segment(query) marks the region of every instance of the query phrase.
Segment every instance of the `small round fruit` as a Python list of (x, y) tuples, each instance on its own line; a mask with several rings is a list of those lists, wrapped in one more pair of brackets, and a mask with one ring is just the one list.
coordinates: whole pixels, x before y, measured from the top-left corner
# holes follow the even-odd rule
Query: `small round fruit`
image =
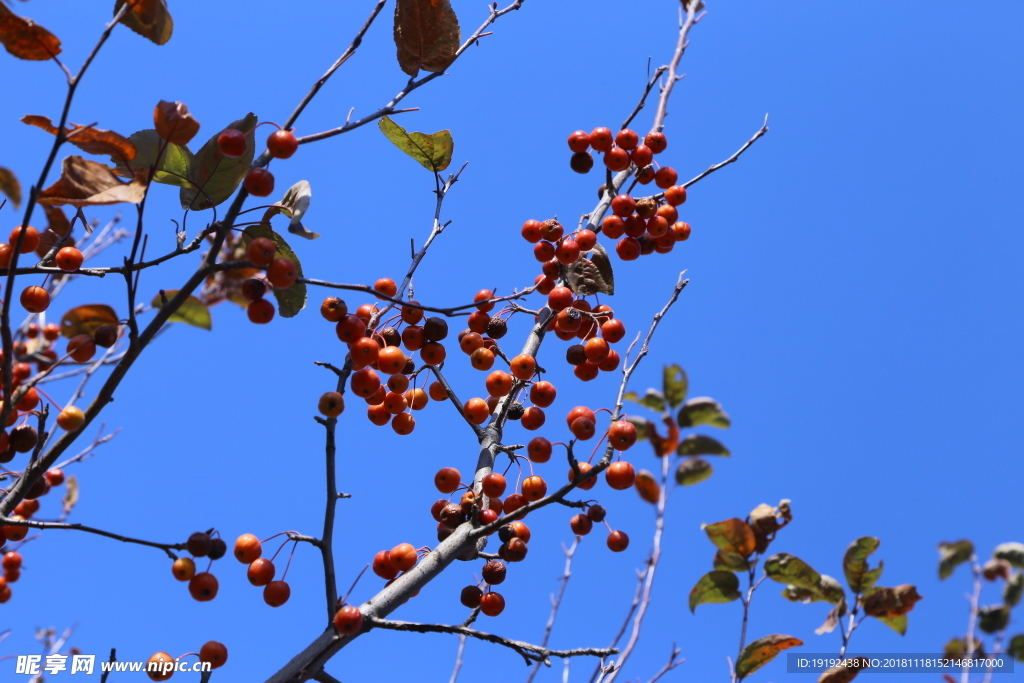
[(675, 223), (672, 228), (673, 232), (674, 232), (676, 241), (684, 241), (688, 239), (691, 233), (691, 226), (687, 223), (681, 221)]
[(467, 420), (473, 424), (483, 424), (487, 419), (491, 412), (487, 404), (483, 399), (477, 398), (471, 398), (463, 405), (463, 411)]
[(84, 261), (84, 257), (78, 249), (74, 247), (64, 247), (57, 252), (54, 260), (57, 266), (62, 270), (66, 272), (73, 272), (79, 269)]
[(176, 661), (171, 655), (165, 652), (156, 652), (147, 660), (146, 669), (148, 678), (153, 681), (167, 681), (172, 677), (174, 668)]
[(30, 313), (40, 313), (46, 310), (50, 303), (50, 295), (44, 288), (37, 286), (29, 286), (22, 291), (20, 299), (22, 307)]
[(237, 129), (229, 128), (220, 133), (217, 139), (218, 150), (226, 157), (237, 158), (245, 154), (247, 147), (247, 143), (246, 134)]
[(498, 593), (494, 592), (490, 592), (482, 595), (480, 604), (481, 612), (486, 615), (491, 617), (498, 616), (505, 609), (505, 599)]
[(412, 568), (416, 564), (418, 557), (416, 550), (411, 544), (406, 543), (402, 543), (391, 549), (389, 559), (393, 567), (400, 571), (406, 571)]
[(397, 293), (397, 284), (390, 278), (380, 278), (374, 283), (373, 290), (385, 297), (394, 297)]
[(641, 255), (641, 250), (639, 242), (633, 237), (628, 236), (621, 239), (616, 245), (615, 249), (618, 256), (624, 261), (630, 261), (635, 260)]
[(658, 187), (662, 189), (666, 189), (675, 185), (678, 178), (678, 174), (673, 168), (665, 166), (658, 170), (655, 175), (655, 182)]
[(337, 323), (348, 315), (348, 308), (346, 303), (341, 299), (337, 297), (326, 297), (321, 305), (320, 311), (323, 318), (329, 322)]
[(523, 480), (522, 487), (522, 495), (529, 501), (537, 501), (544, 497), (547, 491), (547, 485), (543, 478), (537, 475), (533, 475)]
[(498, 585), (505, 581), (507, 571), (506, 566), (503, 562), (496, 560), (491, 560), (486, 563), (482, 570), (482, 578), (490, 585)]
[(273, 303), (266, 299), (259, 299), (249, 303), (247, 310), (247, 316), (250, 321), (256, 324), (267, 324), (272, 320), (275, 314), (275, 309)]
[(228, 652), (226, 646), (219, 642), (210, 640), (201, 647), (199, 654), (199, 658), (201, 662), (209, 662), (211, 665), (211, 669), (216, 669), (224, 665), (228, 658)]
[(579, 152), (572, 155), (570, 159), (570, 168), (574, 171), (581, 174), (589, 173), (592, 169), (594, 165), (593, 157), (587, 152)]
[(218, 560), (224, 556), (227, 551), (227, 547), (226, 542), (220, 537), (211, 539), (209, 552), (208, 553), (208, 557), (212, 560)]
[(34, 227), (30, 226), (23, 231), (20, 225), (13, 229), (9, 237), (9, 242), (12, 249), (15, 246), (20, 234), (24, 231), (24, 235), (19, 253), (29, 253), (35, 251), (39, 245), (40, 239), (38, 231)]
[(578, 153), (586, 152), (590, 144), (590, 137), (585, 131), (577, 130), (568, 136), (568, 145), (571, 151)]
[[(27, 424), (23, 424), (13, 428), (8, 437), (9, 441), (9, 447), (15, 451), (21, 453), (26, 453), (32, 451), (38, 443), (38, 434), (35, 428)], [(11, 415), (15, 414), (13, 410)]]
[(211, 536), (205, 532), (195, 532), (187, 539), (186, 548), (193, 557), (204, 557), (208, 555), (210, 548)]
[(294, 262), (290, 259), (282, 257), (273, 260), (268, 267), (267, 272), (267, 279), (276, 289), (285, 289), (293, 285), (298, 276), (298, 271)]
[(552, 447), (550, 441), (544, 437), (539, 436), (532, 439), (527, 446), (527, 452), (529, 460), (536, 463), (543, 463), (551, 459)]
[(521, 380), (530, 380), (536, 372), (536, 359), (531, 355), (526, 353), (515, 356), (510, 363), (510, 370), (512, 375)]
[(633, 423), (626, 420), (618, 420), (609, 427), (608, 434), (608, 438), (609, 442), (615, 450), (624, 451), (634, 445), (637, 439), (637, 430)]
[(258, 558), (250, 564), (247, 573), (247, 577), (250, 583), (255, 586), (266, 586), (272, 581), (276, 572), (276, 568), (271, 560), (264, 558)]
[(189, 582), (189, 592), (195, 600), (203, 602), (212, 600), (216, 597), (219, 587), (218, 579), (212, 574), (208, 572), (202, 572), (195, 575)]
[(450, 467), (443, 467), (435, 474), (434, 481), (435, 486), (441, 493), (450, 494), (459, 488), (461, 481), (461, 475), (457, 469)]
[(109, 348), (116, 343), (119, 333), (117, 324), (103, 325), (97, 328), (94, 333), (94, 341), (98, 347)]
[(520, 420), (521, 425), (526, 429), (533, 431), (538, 429), (545, 424), (546, 418), (543, 409), (536, 406), (530, 406), (524, 410), (523, 414)]
[(340, 633), (349, 635), (357, 633), (362, 629), (363, 621), (363, 616), (360, 610), (353, 606), (344, 606), (336, 612), (333, 621), (334, 626)]
[(279, 580), (272, 581), (265, 586), (263, 594), (265, 603), (272, 607), (279, 607), (286, 603), (290, 596), (290, 587), (288, 583), (284, 581)]
[(596, 151), (603, 152), (607, 152), (612, 149), (613, 137), (611, 130), (605, 127), (599, 127), (592, 130), (589, 136), (589, 144)]
[(505, 477), (501, 474), (492, 472), (484, 477), (481, 482), (481, 489), (486, 496), (493, 498), (499, 497), (503, 495), (507, 485)]
[(630, 463), (623, 461), (619, 461), (611, 464), (605, 473), (606, 480), (610, 487), (616, 490), (623, 490), (631, 487), (635, 480), (635, 471), (633, 467)]
[(67, 406), (58, 414), (57, 421), (58, 426), (68, 432), (74, 432), (81, 428), (85, 421), (85, 416), (82, 410), (76, 406)]
[(321, 414), (329, 418), (335, 418), (342, 414), (344, 410), (344, 400), (341, 393), (334, 391), (323, 393), (318, 402), (318, 409)]
[[(390, 563), (390, 551), (379, 551), (375, 556), (372, 565), (373, 572), (380, 577), (386, 580), (390, 580), (396, 577), (400, 571)], [(447, 504), (443, 499), (440, 503)]]
[(595, 523), (599, 523), (603, 522), (606, 516), (606, 509), (602, 506), (598, 504), (588, 506), (587, 513), (588, 518)]
[(270, 195), (274, 189), (274, 177), (268, 170), (261, 168), (253, 168), (246, 176), (243, 182), (244, 189), (251, 195), (258, 197), (265, 197)]
[(654, 155), (652, 149), (645, 145), (638, 145), (630, 154), (630, 160), (639, 168), (643, 168), (651, 164)]
[(250, 564), (261, 556), (262, 550), (260, 541), (253, 534), (243, 534), (236, 540), (234, 548), (234, 556), (243, 564)]
[(612, 531), (607, 538), (607, 544), (610, 550), (614, 552), (621, 552), (627, 549), (629, 544), (629, 539), (627, 533), (620, 531)]
[[(579, 481), (577, 487), (583, 490), (589, 490), (598, 482), (595, 475), (586, 476), (587, 472), (593, 468), (590, 464), (583, 462), (577, 463), (580, 473), (584, 478)], [(576, 474), (571, 467), (568, 471), (568, 481), (573, 482), (576, 478)]]
[(575, 437), (580, 440), (588, 440), (595, 435), (596, 429), (594, 421), (586, 417), (578, 417), (571, 425), (570, 430)]
[(392, 417), (391, 425), (394, 432), (400, 435), (406, 435), (410, 434), (414, 431), (416, 422), (414, 417), (409, 413), (401, 413)]
[(277, 247), (273, 240), (265, 237), (257, 237), (251, 242), (247, 251), (250, 260), (254, 265), (262, 267), (269, 265), (275, 256)]
[(653, 132), (647, 134), (644, 139), (644, 144), (649, 147), (654, 154), (659, 154), (663, 152), (667, 149), (667, 139), (664, 133), (660, 132)]
[(618, 172), (626, 170), (630, 165), (630, 154), (621, 148), (616, 147), (605, 153), (603, 158), (603, 162), (606, 167), (613, 172)]
[(3, 555), (2, 563), (1, 561), (0, 564), (5, 572), (9, 572), (18, 570), (21, 568), (23, 559), (20, 553), (13, 551), (9, 551)]
[(666, 203), (675, 207), (685, 203), (687, 196), (687, 191), (684, 186), (674, 185), (667, 188), (664, 193)]
[(195, 562), (190, 558), (182, 557), (175, 560), (172, 565), (172, 572), (175, 578), (179, 581), (189, 581), (196, 575), (196, 569)]
[(285, 159), (289, 158), (294, 154), (298, 147), (298, 141), (294, 134), (289, 130), (278, 130), (268, 136), (267, 147), (273, 157), (281, 159)]
[(574, 534), (581, 536), (589, 534), (593, 527), (593, 523), (586, 514), (578, 514), (571, 518), (570, 523), (571, 528)]
[(480, 588), (474, 585), (470, 585), (463, 588), (460, 595), (460, 601), (466, 608), (474, 609), (480, 605), (483, 594)]

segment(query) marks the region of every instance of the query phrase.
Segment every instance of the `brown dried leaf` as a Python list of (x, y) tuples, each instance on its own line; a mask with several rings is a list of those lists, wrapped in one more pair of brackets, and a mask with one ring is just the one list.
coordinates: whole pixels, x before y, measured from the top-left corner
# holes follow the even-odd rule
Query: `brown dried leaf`
[(634, 486), (643, 500), (652, 504), (657, 504), (660, 497), (660, 488), (654, 476), (646, 470), (641, 470), (636, 476)]
[(155, 128), (160, 137), (169, 142), (179, 145), (185, 145), (197, 134), (201, 124), (193, 118), (187, 106), (181, 102), (169, 102), (161, 100), (154, 110), (154, 120)]
[(21, 198), (21, 189), (19, 181), (13, 172), (4, 167), (0, 167), (0, 191), (10, 199), (16, 209), (20, 208)]
[(397, 0), (394, 25), (394, 38), (397, 48), (397, 57), (401, 69), (414, 78), (420, 69), (432, 72), (443, 72), (454, 60), (460, 44), (460, 31), (457, 18), (448, 0)]
[(0, 5), (0, 41), (8, 52), (18, 58), (26, 60), (45, 61), (61, 53), (61, 44), (59, 39), (44, 28), (35, 24), (32, 20), (21, 17), (15, 14), (1, 2)]
[(61, 319), (60, 327), (61, 333), (64, 337), (69, 339), (79, 334), (93, 335), (96, 329), (104, 325), (114, 325), (118, 323), (118, 318), (114, 310), (107, 304), (90, 304), (78, 306), (66, 312)]
[(84, 206), (124, 203), (140, 203), (145, 195), (146, 184), (137, 178), (129, 183), (123, 183), (107, 166), (76, 156), (69, 156), (62, 162), (62, 175), (55, 183), (41, 192), (38, 201), (42, 204)]
[(62, 500), (64, 508), (64, 514), (69, 514), (79, 499), (79, 488), (77, 483), (77, 479), (75, 475), (71, 475), (66, 478), (65, 483), (66, 491)]
[(752, 642), (744, 648), (737, 660), (735, 669), (738, 680), (742, 680), (772, 660), (781, 651), (804, 644), (800, 639), (790, 636), (779, 634), (774, 634), (759, 639)]
[[(133, 143), (126, 138), (114, 132), (70, 123), (65, 130), (65, 139), (87, 153), (114, 157), (128, 162), (136, 156), (136, 149)], [(37, 115), (26, 115), (21, 118), (23, 123), (37, 127), (55, 136), (59, 130), (48, 117)]]
[[(164, 0), (129, 0), (131, 8), (121, 20), (124, 25), (158, 45), (163, 45), (170, 39), (173, 29), (173, 22)], [(115, 16), (124, 4), (126, 0), (117, 0), (115, 4), (114, 12)]]
[(614, 294), (613, 281), (611, 277), (610, 265), (604, 270), (601, 264), (607, 262), (607, 255), (599, 253), (599, 247), (603, 252), (603, 248), (596, 244), (590, 259), (582, 258), (565, 267), (565, 276), (569, 287), (573, 292), (582, 296), (588, 296), (599, 293)]
[(43, 205), (43, 209), (47, 218), (48, 224), (48, 230), (59, 236), (64, 237), (70, 232), (72, 225), (65, 214), (63, 209), (53, 206)]

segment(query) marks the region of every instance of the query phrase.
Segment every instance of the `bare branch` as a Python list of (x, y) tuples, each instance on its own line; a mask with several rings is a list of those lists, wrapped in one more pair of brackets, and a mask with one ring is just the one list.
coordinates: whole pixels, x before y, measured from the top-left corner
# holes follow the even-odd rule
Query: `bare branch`
[(171, 544), (154, 542), (121, 535), (100, 529), (76, 523), (45, 522), (36, 520), (14, 519), (4, 516), (0, 516), (0, 525), (22, 526), (42, 530), (70, 530), (86, 532), (102, 536), (123, 542), (161, 549), (165, 551), (171, 559), (178, 559), (171, 550), (186, 550), (187, 543), (179, 543)]
[(683, 184), (683, 187), (688, 187), (718, 170), (738, 160), (741, 154), (747, 150), (757, 140), (768, 132), (768, 115), (766, 114), (762, 127), (730, 157), (720, 163), (713, 165), (697, 176)]
[[(559, 578), (560, 583), (559, 590), (556, 596), (552, 597), (552, 609), (545, 627), (545, 632), (541, 644), (542, 647), (546, 647), (549, 641), (552, 630), (566, 589), (571, 576), (571, 568), (573, 557), (579, 545), (580, 537), (576, 536), (572, 545), (567, 549), (563, 548), (566, 559), (562, 577)], [(531, 683), (535, 677), (540, 667), (541, 662), (537, 662), (532, 669), (525, 683)]]

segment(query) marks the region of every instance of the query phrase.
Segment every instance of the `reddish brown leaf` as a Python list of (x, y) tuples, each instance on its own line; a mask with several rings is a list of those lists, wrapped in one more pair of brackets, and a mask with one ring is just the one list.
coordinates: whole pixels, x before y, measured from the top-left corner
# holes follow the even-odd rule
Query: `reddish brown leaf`
[(660, 488), (656, 480), (652, 474), (645, 470), (641, 470), (636, 476), (634, 486), (643, 500), (652, 504), (657, 504), (660, 497)]
[(106, 304), (91, 304), (78, 306), (66, 312), (60, 322), (61, 335), (69, 339), (79, 334), (87, 334), (91, 336), (96, 329), (104, 325), (114, 325), (118, 324), (118, 318), (114, 310)]
[(442, 72), (453, 62), (460, 43), (460, 31), (457, 18), (448, 0), (397, 0), (395, 14), (394, 33), (399, 65), (404, 72), (415, 77), (420, 69), (432, 72)]
[(44, 205), (43, 207), (48, 223), (48, 230), (62, 237), (68, 234), (72, 226), (62, 208)]
[(193, 118), (187, 106), (181, 102), (169, 102), (161, 100), (154, 110), (154, 122), (157, 132), (164, 140), (179, 145), (185, 145), (197, 134), (201, 124)]
[(802, 641), (797, 638), (780, 634), (774, 634), (754, 641), (745, 647), (737, 660), (735, 669), (738, 680), (742, 680), (772, 660), (781, 651), (794, 647), (803, 645)]
[(53, 185), (40, 192), (38, 202), (55, 206), (67, 205), (83, 206), (141, 202), (145, 194), (145, 184), (137, 179), (125, 184), (106, 166), (77, 156), (69, 156), (63, 160), (61, 177)]
[(664, 416), (663, 421), (667, 428), (668, 433), (661, 445), (661, 452), (662, 456), (666, 456), (675, 452), (678, 446), (680, 433), (675, 421), (670, 416)]
[(61, 52), (61, 44), (59, 39), (44, 28), (35, 24), (32, 20), (21, 17), (15, 14), (1, 2), (0, 5), (0, 41), (9, 53), (21, 59), (41, 61), (50, 59)]
[[(131, 8), (121, 20), (124, 25), (158, 45), (163, 45), (170, 39), (173, 31), (173, 22), (166, 5), (165, 0), (130, 0), (129, 4)], [(114, 9), (115, 16), (124, 4), (126, 0), (117, 0)]]
[[(87, 153), (99, 155), (110, 156), (128, 162), (136, 156), (136, 149), (133, 143), (126, 138), (114, 132), (79, 125), (71, 123), (65, 130), (65, 139)], [(36, 115), (26, 115), (20, 120), (24, 123), (37, 127), (55, 136), (59, 130), (48, 117)]]
[(4, 167), (0, 167), (0, 191), (10, 199), (16, 209), (20, 208), (21, 198), (21, 189), (19, 181), (12, 171)]
[(737, 518), (733, 518), (720, 522), (702, 526), (708, 537), (719, 549), (738, 554), (746, 559), (755, 551), (756, 541), (754, 532), (746, 522)]

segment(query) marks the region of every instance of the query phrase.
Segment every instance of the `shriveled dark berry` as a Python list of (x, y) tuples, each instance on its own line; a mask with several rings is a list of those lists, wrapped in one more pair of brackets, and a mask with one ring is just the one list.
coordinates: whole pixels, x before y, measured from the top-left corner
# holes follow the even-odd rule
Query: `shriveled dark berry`
[(486, 334), (493, 339), (499, 339), (505, 336), (507, 332), (507, 324), (504, 320), (497, 316), (493, 316), (489, 321), (487, 327)]
[(401, 343), (401, 335), (394, 327), (385, 327), (380, 333), (381, 336), (386, 346), (399, 346)]
[(589, 507), (587, 511), (587, 515), (593, 522), (598, 523), (602, 522), (605, 518), (606, 514), (606, 509), (602, 506), (598, 504), (594, 504)]
[(522, 404), (517, 402), (513, 402), (509, 407), (507, 415), (510, 420), (520, 420), (525, 412), (525, 408)]
[(97, 328), (94, 334), (94, 340), (97, 346), (105, 348), (109, 348), (116, 343), (118, 335), (118, 329), (117, 325), (107, 324), (109, 325), (103, 325)]
[(574, 366), (580, 365), (588, 360), (585, 353), (585, 347), (580, 344), (575, 344), (568, 347), (566, 351), (566, 359), (568, 363)]
[(212, 560), (217, 560), (223, 557), (226, 553), (227, 549), (227, 545), (225, 541), (219, 537), (211, 539), (210, 544), (210, 548), (207, 556)]
[(211, 547), (211, 539), (209, 534), (204, 532), (195, 532), (189, 538), (186, 545), (188, 552), (195, 557), (204, 557), (208, 555)]

